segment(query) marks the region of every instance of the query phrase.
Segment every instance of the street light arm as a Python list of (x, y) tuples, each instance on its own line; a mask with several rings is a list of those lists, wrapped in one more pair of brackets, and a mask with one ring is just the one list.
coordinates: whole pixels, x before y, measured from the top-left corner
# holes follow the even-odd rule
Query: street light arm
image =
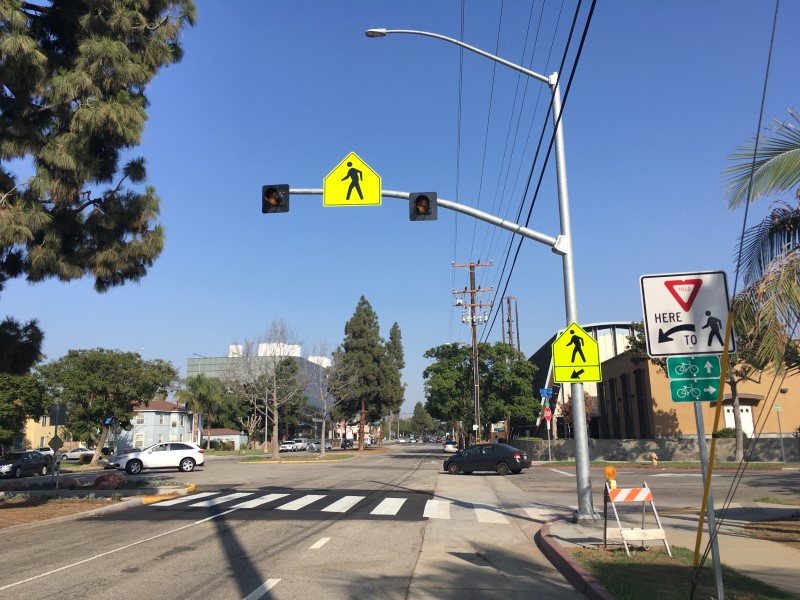
[(398, 30), (376, 29), (370, 29), (364, 33), (369, 37), (382, 37), (388, 34), (409, 34), (430, 37), (449, 42), (472, 52), (490, 59), (547, 84), (552, 85), (551, 79), (545, 76), (532, 71), (497, 56), (489, 53), (453, 38), (438, 34), (424, 31), (412, 30)]
[[(469, 206), (441, 198), (437, 198), (436, 202), (438, 206), (470, 216), (550, 247), (555, 254), (563, 255), (569, 251), (565, 246), (565, 237), (561, 235), (555, 237), (536, 231)], [(290, 194), (297, 195), (323, 195), (323, 190), (318, 188), (290, 188)], [(382, 190), (380, 194), (384, 197), (409, 200), (410, 192)]]

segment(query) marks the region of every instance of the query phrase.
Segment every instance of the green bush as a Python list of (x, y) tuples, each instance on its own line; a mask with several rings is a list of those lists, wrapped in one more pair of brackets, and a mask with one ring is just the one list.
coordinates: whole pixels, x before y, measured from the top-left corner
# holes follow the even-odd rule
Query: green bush
[(93, 457), (93, 455), (89, 454), (81, 454), (78, 460), (78, 464), (81, 465), (89, 464), (91, 461)]
[[(717, 431), (716, 437), (722, 439), (731, 439), (736, 437), (736, 433), (735, 428), (724, 428)], [(743, 437), (746, 438), (749, 436), (743, 431)]]

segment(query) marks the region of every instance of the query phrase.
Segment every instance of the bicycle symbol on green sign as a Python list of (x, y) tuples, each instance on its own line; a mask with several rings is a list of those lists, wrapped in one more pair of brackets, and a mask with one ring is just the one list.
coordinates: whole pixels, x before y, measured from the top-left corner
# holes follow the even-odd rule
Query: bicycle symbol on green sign
[(677, 389), (676, 393), (679, 398), (685, 398), (690, 395), (696, 399), (699, 399), (701, 395), (701, 388), (696, 388), (691, 385), (685, 385), (681, 388)]
[(698, 375), (699, 371), (699, 366), (690, 362), (682, 362), (675, 367), (675, 371), (677, 375), (683, 375), (688, 374), (694, 376)]

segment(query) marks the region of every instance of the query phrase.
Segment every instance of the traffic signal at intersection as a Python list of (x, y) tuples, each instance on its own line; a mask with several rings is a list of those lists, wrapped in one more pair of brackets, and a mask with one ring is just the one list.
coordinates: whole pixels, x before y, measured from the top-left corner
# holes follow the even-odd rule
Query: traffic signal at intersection
[(285, 184), (277, 184), (273, 185), (266, 185), (262, 186), (262, 213), (277, 213), (289, 211), (289, 185)]
[(411, 221), (429, 221), (436, 220), (438, 211), (437, 196), (437, 192), (426, 192), (422, 193), (413, 193), (409, 195), (409, 217)]

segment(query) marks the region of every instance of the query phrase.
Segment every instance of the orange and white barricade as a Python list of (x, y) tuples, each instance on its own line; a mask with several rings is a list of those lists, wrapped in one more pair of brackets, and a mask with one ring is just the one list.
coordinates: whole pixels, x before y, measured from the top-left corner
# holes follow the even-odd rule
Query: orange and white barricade
[[(666, 534), (662, 526), (656, 509), (651, 490), (645, 481), (642, 488), (612, 488), (607, 480), (605, 487), (604, 501), (605, 523), (605, 536), (607, 540), (607, 507), (610, 502), (615, 515), (619, 532), (628, 555), (630, 555), (628, 541), (640, 541), (640, 545), (644, 545), (645, 540), (662, 540), (669, 555), (672, 556), (671, 551), (666, 538)], [(639, 502), (642, 506), (642, 520), (640, 528), (622, 528), (616, 504), (632, 503)], [(656, 529), (645, 529), (646, 507), (647, 502), (650, 505), (657, 525)]]

